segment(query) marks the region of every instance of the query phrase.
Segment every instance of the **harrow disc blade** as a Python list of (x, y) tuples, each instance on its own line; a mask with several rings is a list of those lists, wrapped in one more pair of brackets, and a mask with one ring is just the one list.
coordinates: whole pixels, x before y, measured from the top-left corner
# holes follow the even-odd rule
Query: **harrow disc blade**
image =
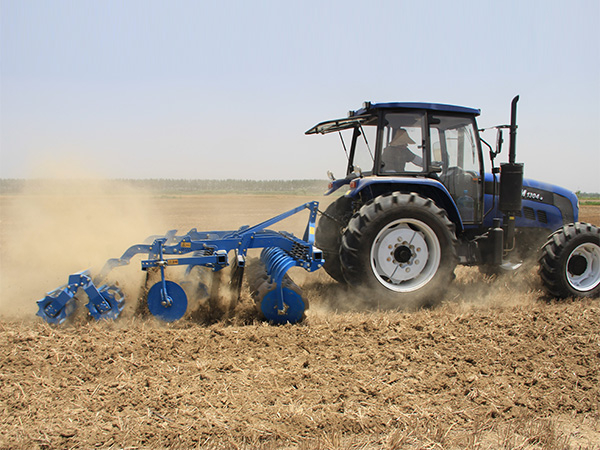
[(161, 280), (152, 286), (148, 293), (147, 300), (148, 307), (151, 314), (160, 319), (167, 322), (171, 322), (180, 319), (185, 313), (187, 309), (187, 297), (182, 287), (172, 281), (166, 280), (166, 293), (163, 293), (163, 284)]
[(291, 288), (283, 287), (283, 311), (279, 307), (280, 301), (279, 297), (280, 293), (279, 289), (275, 289), (266, 294), (260, 303), (260, 310), (267, 320), (277, 324), (294, 323), (300, 322), (303, 319), (305, 310), (306, 309), (304, 300), (300, 294)]
[(308, 309), (308, 303), (302, 296), (301, 289), (287, 277), (281, 289), (274, 283), (264, 282), (253, 295), (257, 308), (266, 320), (270, 321), (276, 324), (295, 323), (302, 321), (304, 317), (305, 310)]

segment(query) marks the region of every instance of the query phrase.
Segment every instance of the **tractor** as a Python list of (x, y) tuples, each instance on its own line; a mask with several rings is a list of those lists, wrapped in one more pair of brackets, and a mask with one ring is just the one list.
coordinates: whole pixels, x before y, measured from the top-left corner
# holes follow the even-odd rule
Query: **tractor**
[[(319, 219), (315, 244), (323, 251), (325, 271), (335, 280), (379, 297), (383, 307), (421, 307), (433, 304), (441, 298), (440, 294), (453, 278), (456, 265), (477, 266), (486, 274), (516, 271), (532, 255), (536, 256), (544, 286), (553, 297), (596, 297), (600, 292), (600, 229), (594, 225), (578, 222), (579, 204), (577, 196), (567, 189), (523, 177), (523, 164), (516, 162), (517, 110), (518, 95), (512, 100), (510, 125), (496, 125), (496, 141), (494, 147), (481, 138), (477, 123), (480, 109), (435, 103), (364, 103), (361, 109), (349, 112), (347, 117), (321, 122), (306, 131), (307, 135), (338, 132), (347, 160), (346, 176), (337, 180), (329, 171), (330, 184), (326, 196), (343, 188), (347, 191), (330, 204)], [(495, 166), (495, 159), (501, 153), (505, 132), (509, 133), (508, 162)], [(484, 168), (484, 148), (489, 152), (491, 171)]]

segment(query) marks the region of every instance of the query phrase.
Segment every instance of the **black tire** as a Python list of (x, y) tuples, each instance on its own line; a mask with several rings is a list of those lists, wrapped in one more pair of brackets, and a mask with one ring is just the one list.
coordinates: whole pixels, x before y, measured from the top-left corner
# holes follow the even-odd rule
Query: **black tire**
[(431, 200), (414, 193), (406, 194), (396, 192), (376, 198), (365, 205), (351, 219), (343, 235), (340, 256), (344, 276), (349, 285), (366, 288), (365, 294), (371, 296), (383, 307), (416, 308), (437, 303), (443, 296), (443, 289), (451, 282), (457, 262), (455, 228), (444, 211)]
[(558, 298), (573, 297), (598, 297), (600, 293), (600, 229), (594, 225), (580, 222), (566, 225), (549, 236), (548, 240), (542, 249), (542, 253), (539, 262), (539, 272), (546, 289), (550, 294)]
[(319, 220), (315, 235), (315, 242), (317, 247), (323, 251), (324, 258), (325, 262), (323, 267), (328, 274), (335, 280), (345, 284), (345, 280), (341, 268), (339, 256), (342, 238), (342, 233), (352, 215), (352, 199), (344, 197), (340, 197), (328, 206), (324, 214), (322, 214)]

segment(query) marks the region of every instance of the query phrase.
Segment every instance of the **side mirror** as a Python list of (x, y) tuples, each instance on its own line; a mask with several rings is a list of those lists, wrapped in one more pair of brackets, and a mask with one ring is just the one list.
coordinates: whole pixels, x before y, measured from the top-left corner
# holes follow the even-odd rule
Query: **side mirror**
[(441, 173), (443, 170), (442, 162), (438, 161), (431, 161), (429, 167), (429, 173)]
[(501, 153), (502, 145), (504, 141), (503, 138), (503, 130), (500, 128), (497, 129), (496, 149), (495, 154), (497, 155)]

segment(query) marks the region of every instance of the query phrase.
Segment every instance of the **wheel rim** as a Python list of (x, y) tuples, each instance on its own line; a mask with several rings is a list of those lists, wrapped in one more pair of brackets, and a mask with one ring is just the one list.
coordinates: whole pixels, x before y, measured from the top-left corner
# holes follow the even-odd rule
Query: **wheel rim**
[(419, 289), (426, 285), (435, 275), (439, 267), (441, 259), (441, 246), (436, 234), (428, 225), (419, 220), (403, 218), (389, 223), (377, 235), (372, 245), (370, 255), (372, 271), (380, 283), (390, 290), (398, 292), (411, 292)]
[(600, 247), (592, 243), (584, 243), (575, 248), (569, 256), (566, 266), (566, 276), (569, 283), (576, 290), (582, 292), (590, 291), (599, 285), (600, 281)]

